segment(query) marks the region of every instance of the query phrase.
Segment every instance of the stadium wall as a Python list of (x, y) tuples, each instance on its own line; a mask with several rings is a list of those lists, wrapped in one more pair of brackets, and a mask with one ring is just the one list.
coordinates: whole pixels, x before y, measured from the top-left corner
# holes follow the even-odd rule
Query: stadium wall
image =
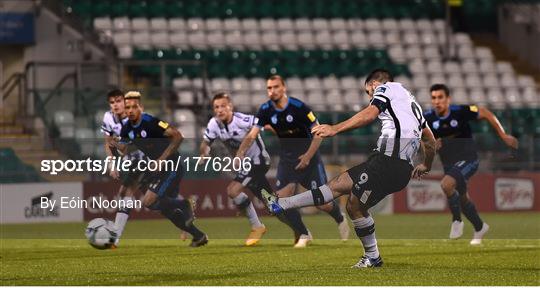
[[(523, 172), (516, 174), (492, 173), (480, 173), (472, 178), (469, 183), (468, 188), (469, 197), (473, 200), (478, 210), (482, 212), (511, 211), (540, 211), (540, 173)], [(435, 212), (448, 211), (446, 197), (443, 193), (440, 187), (440, 181), (443, 176), (437, 177), (430, 177), (421, 181), (413, 180), (403, 192), (394, 194), (394, 213), (402, 213)]]

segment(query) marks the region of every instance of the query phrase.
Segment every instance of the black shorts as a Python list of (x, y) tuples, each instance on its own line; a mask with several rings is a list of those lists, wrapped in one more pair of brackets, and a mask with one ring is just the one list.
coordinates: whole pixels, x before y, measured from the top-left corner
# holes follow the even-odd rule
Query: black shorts
[(179, 193), (179, 185), (184, 173), (183, 169), (179, 169), (178, 171), (169, 171), (149, 172), (145, 172), (140, 185), (147, 186), (149, 190), (157, 194), (159, 198), (166, 197), (171, 197), (176, 198)]
[(477, 170), (479, 165), (479, 159), (473, 159), (471, 160), (463, 160), (449, 165), (443, 164), (444, 171), (445, 175), (448, 175), (452, 177), (456, 180), (456, 189), (460, 195), (464, 195), (467, 191), (467, 182), (469, 178), (473, 176)]
[(140, 185), (142, 184), (145, 176), (145, 173), (137, 169), (139, 160), (132, 160), (132, 164), (131, 165), (128, 169), (127, 171), (121, 171), (120, 174), (120, 178), (122, 185), (126, 187), (134, 185), (137, 185), (138, 189), (143, 191), (143, 193), (146, 192), (147, 186), (146, 184), (144, 187)]
[[(266, 178), (266, 174), (269, 169), (269, 165), (265, 164), (252, 164), (250, 171), (241, 171), (236, 174), (234, 181), (241, 183), (245, 187), (251, 190), (255, 196), (261, 200), (263, 200), (261, 194), (261, 189), (271, 189), (271, 188)], [(271, 190), (267, 192), (272, 192)]]
[(400, 159), (387, 156), (381, 153), (372, 153), (366, 162), (351, 168), (347, 171), (353, 182), (352, 193), (359, 198), (362, 208), (368, 209), (374, 206), (388, 195), (402, 190), (409, 182), (413, 168), (407, 161)]
[(301, 170), (296, 170), (297, 161), (292, 163), (284, 161), (280, 161), (278, 165), (276, 179), (277, 177), (277, 190), (281, 189), (291, 183), (297, 183), (306, 189), (314, 189), (327, 183), (327, 177), (324, 165), (319, 155), (315, 155), (311, 160), (308, 166)]

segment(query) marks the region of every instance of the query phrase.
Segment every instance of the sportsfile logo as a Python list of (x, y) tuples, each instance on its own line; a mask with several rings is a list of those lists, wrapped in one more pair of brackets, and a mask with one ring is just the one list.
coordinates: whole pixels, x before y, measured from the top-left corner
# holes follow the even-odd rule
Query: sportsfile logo
[(43, 198), (50, 202), (53, 197), (53, 192), (49, 190), (49, 192), (39, 195), (35, 197), (31, 198), (31, 205), (24, 208), (24, 212), (25, 218), (40, 218), (59, 217), (60, 215), (59, 211), (57, 207), (53, 207), (52, 209), (41, 208), (41, 205)]

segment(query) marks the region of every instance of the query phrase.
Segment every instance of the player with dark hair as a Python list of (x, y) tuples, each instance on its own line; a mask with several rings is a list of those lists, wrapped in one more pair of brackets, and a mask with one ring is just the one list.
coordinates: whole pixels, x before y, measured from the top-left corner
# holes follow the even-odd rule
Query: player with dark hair
[[(414, 96), (399, 83), (393, 82), (390, 73), (385, 70), (377, 69), (369, 74), (365, 83), (365, 89), (370, 98), (370, 105), (350, 118), (335, 125), (319, 125), (312, 128), (311, 132), (320, 137), (331, 137), (342, 132), (368, 125), (378, 117), (382, 122), (381, 135), (378, 140), (376, 149), (369, 157), (367, 161), (346, 171), (326, 184), (291, 197), (278, 198), (265, 191), (261, 194), (267, 199), (269, 208), (274, 214), (282, 213), (284, 210), (327, 203), (340, 196), (347, 195), (347, 211), (353, 222), (356, 233), (363, 245), (365, 253), (352, 268), (379, 267), (383, 264), (377, 245), (374, 222), (368, 210), (388, 195), (402, 190), (408, 183), (411, 177), (421, 177), (430, 171), (432, 162), (435, 152), (435, 140), (423, 117), (420, 106), (416, 102)], [(413, 159), (422, 145), (425, 153), (423, 163), (413, 168)]]
[(486, 108), (473, 105), (451, 105), (450, 91), (445, 84), (433, 84), (430, 89), (433, 108), (423, 114), (437, 139), (437, 149), (443, 165), (445, 175), (441, 182), (441, 187), (448, 199), (448, 204), (452, 214), (452, 223), (449, 238), (456, 239), (462, 236), (464, 224), (461, 218), (461, 212), (473, 224), (475, 232), (470, 244), (475, 245), (481, 244), (483, 236), (489, 229), (489, 225), (482, 221), (473, 202), (469, 198), (467, 194), (467, 181), (478, 169), (479, 161), (469, 121), (478, 120), (487, 120), (507, 146), (517, 149), (518, 143), (517, 139), (505, 133), (504, 129), (494, 114)]
[[(142, 159), (144, 155), (141, 151), (137, 150), (128, 152), (127, 155), (120, 155), (116, 143), (115, 138), (119, 137), (122, 127), (122, 122), (127, 116), (124, 107), (124, 94), (121, 90), (115, 89), (108, 92), (106, 96), (111, 111), (105, 112), (101, 129), (105, 136), (104, 147), (107, 157), (115, 157), (134, 161)], [(138, 189), (138, 183), (135, 181), (136, 175), (132, 173), (123, 173), (121, 178), (120, 171), (109, 167), (109, 175), (114, 179), (120, 179), (122, 184), (119, 190), (118, 194), (120, 198), (127, 201), (132, 200), (135, 193)], [(117, 212), (115, 218), (115, 227), (117, 235), (117, 239), (113, 246), (115, 248), (117, 247), (121, 236), (128, 220), (131, 209), (126, 207), (120, 207)]]
[[(118, 145), (122, 151), (126, 150), (128, 144), (133, 145), (139, 149), (149, 158), (158, 162), (167, 160), (178, 161), (179, 155), (177, 150), (183, 138), (180, 132), (166, 122), (143, 112), (143, 107), (140, 101), (140, 93), (134, 92), (125, 94), (125, 107), (128, 119), (122, 123), (121, 140)], [(179, 185), (183, 175), (183, 167), (179, 165), (178, 170), (166, 171), (142, 171), (141, 185), (148, 188), (142, 201), (145, 207), (159, 211), (177, 227), (191, 234), (193, 238), (190, 246), (197, 247), (204, 245), (208, 242), (208, 237), (193, 224), (194, 219), (189, 200), (178, 199)]]
[[(258, 121), (244, 139), (237, 153), (238, 157), (243, 157), (248, 149), (259, 135), (262, 128), (267, 125), (271, 126), (279, 138), (281, 146), (280, 159), (277, 171), (277, 195), (284, 197), (294, 195), (299, 184), (305, 188), (315, 188), (326, 183), (327, 181), (324, 165), (318, 152), (322, 139), (317, 136), (313, 137), (310, 131), (312, 127), (318, 124), (317, 118), (309, 107), (298, 99), (286, 95), (286, 86), (282, 77), (278, 75), (273, 75), (267, 81), (267, 93), (270, 100), (262, 104), (257, 114)], [(336, 200), (331, 203), (318, 207), (332, 216), (338, 225), (341, 239), (347, 241), (350, 231), (348, 224)], [(311, 233), (306, 229), (299, 213), (291, 219), (296, 228), (295, 232), (298, 237), (295, 247), (300, 248), (305, 247), (312, 239)]]

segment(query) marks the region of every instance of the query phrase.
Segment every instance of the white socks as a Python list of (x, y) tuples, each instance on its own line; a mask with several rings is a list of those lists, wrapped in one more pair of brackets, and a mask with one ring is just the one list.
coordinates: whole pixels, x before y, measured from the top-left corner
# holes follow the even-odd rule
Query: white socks
[(354, 225), (357, 236), (359, 237), (363, 245), (366, 255), (370, 258), (379, 258), (379, 252), (376, 238), (375, 234), (374, 221), (372, 217), (368, 216), (369, 217), (364, 217), (352, 220), (352, 222)]
[[(122, 211), (118, 211), (116, 214), (115, 221), (115, 226), (117, 234), (117, 244), (123, 232), (129, 217), (129, 208), (123, 208)], [(122, 199), (126, 201), (127, 204), (127, 201), (132, 200), (132, 197), (127, 196)]]
[(298, 208), (310, 206), (317, 206), (322, 205), (329, 202), (333, 200), (333, 194), (331, 190), (327, 185), (323, 185), (313, 190), (309, 190), (290, 197), (284, 197), (278, 199), (278, 204), (285, 210), (293, 208)]
[[(244, 209), (247, 217), (249, 221), (252, 228), (255, 228), (263, 226), (259, 219), (255, 209), (248, 196), (243, 192), (240, 193), (240, 194), (233, 198), (233, 200), (234, 204), (241, 208), (239, 209)], [(245, 205), (246, 201), (250, 203), (247, 206), (243, 207), (241, 206)]]

